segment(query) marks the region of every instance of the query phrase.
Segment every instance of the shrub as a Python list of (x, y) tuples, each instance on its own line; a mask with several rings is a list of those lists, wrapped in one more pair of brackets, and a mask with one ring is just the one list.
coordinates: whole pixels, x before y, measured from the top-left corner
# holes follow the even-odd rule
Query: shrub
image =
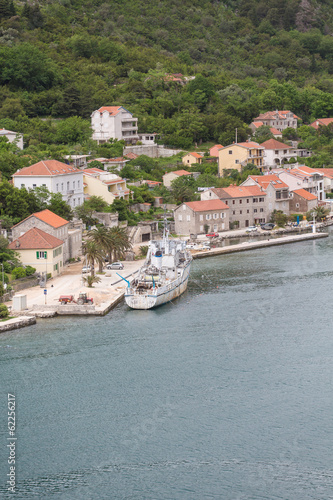
[(0, 304), (0, 316), (1, 318), (5, 318), (9, 316), (9, 312), (7, 306), (4, 304)]
[(12, 266), (7, 262), (3, 262), (3, 268), (5, 273), (11, 273)]
[(36, 271), (36, 269), (31, 266), (27, 265), (29, 266), (26, 266), (25, 270), (26, 272), (26, 276), (30, 276), (34, 274)]
[(22, 278), (26, 276), (26, 270), (22, 267), (17, 267), (12, 270), (12, 275), (13, 279), (15, 279)]
[(9, 282), (9, 278), (7, 274), (5, 273), (0, 272), (0, 281), (1, 283), (5, 283), (8, 284)]

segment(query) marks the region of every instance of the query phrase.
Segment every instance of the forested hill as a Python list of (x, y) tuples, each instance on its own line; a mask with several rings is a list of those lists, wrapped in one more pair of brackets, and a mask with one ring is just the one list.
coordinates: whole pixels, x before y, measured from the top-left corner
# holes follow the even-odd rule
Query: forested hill
[[(127, 0), (108, 1), (102, 0), (47, 0), (23, 3), (12, 0), (0, 0), (0, 126), (19, 126), (23, 132), (27, 118), (40, 117), (66, 118), (75, 115), (86, 118), (101, 105), (122, 104), (138, 116), (140, 131), (157, 131), (163, 134), (169, 144), (185, 147), (198, 140), (210, 140), (228, 143), (233, 136), (235, 127), (239, 128), (239, 138), (245, 138), (248, 132), (246, 125), (261, 111), (272, 109), (291, 109), (306, 122), (314, 118), (333, 115), (333, 0), (228, 0), (224, 2), (199, 0)], [(197, 78), (184, 86), (165, 81), (165, 73), (180, 73)]]

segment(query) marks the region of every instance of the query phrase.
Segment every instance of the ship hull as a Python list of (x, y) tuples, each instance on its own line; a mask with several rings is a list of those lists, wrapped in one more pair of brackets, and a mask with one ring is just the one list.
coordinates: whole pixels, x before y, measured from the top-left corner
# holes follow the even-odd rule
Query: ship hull
[(125, 300), (127, 305), (133, 309), (151, 309), (157, 307), (173, 300), (186, 291), (187, 287), (191, 264), (190, 261), (187, 266), (183, 270), (182, 275), (157, 289), (152, 289), (146, 293), (140, 293), (135, 290), (128, 288), (125, 294)]

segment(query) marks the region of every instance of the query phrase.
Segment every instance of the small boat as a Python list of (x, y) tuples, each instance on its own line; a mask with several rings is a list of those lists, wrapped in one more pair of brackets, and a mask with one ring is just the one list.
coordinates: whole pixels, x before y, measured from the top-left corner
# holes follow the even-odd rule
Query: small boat
[(190, 253), (186, 248), (186, 242), (179, 239), (169, 239), (169, 232), (167, 225), (166, 217), (164, 217), (164, 225), (163, 238), (160, 240), (150, 240), (147, 255), (144, 265), (140, 268), (138, 275), (129, 283), (125, 293), (125, 300), (128, 306), (134, 309), (150, 309), (166, 303), (174, 299), (182, 294), (186, 290), (192, 261), (192, 257)]

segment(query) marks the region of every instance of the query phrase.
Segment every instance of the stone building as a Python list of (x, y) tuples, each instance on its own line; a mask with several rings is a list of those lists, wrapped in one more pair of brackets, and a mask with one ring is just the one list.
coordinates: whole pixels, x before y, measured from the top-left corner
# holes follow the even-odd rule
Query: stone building
[(187, 202), (181, 205), (174, 210), (175, 228), (176, 233), (185, 235), (190, 234), (199, 234), (229, 230), (229, 208), (225, 203), (218, 199), (214, 199), (214, 200)]

